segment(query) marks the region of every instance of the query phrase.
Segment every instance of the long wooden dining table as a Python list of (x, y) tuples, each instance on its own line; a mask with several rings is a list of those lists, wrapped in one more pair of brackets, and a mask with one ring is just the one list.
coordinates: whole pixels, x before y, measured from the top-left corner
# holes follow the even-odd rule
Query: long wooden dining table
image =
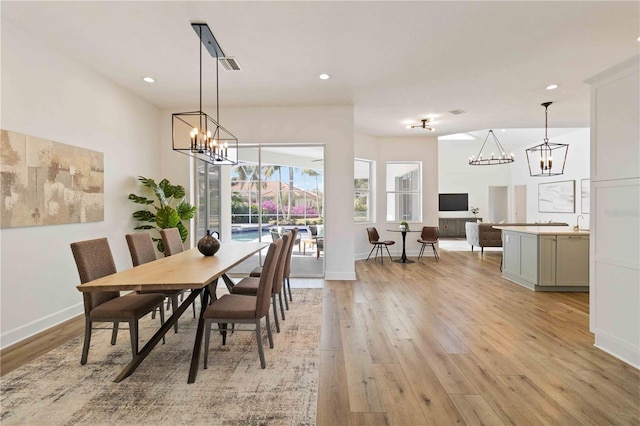
[(160, 341), (194, 300), (200, 295), (202, 303), (196, 334), (188, 379), (188, 383), (193, 383), (196, 379), (204, 329), (203, 315), (209, 301), (209, 297), (216, 298), (215, 294), (218, 278), (222, 277), (228, 287), (233, 285), (226, 272), (266, 247), (269, 243), (259, 242), (222, 243), (219, 251), (213, 256), (204, 256), (195, 248), (181, 253), (144, 264), (79, 285), (77, 289), (82, 292), (107, 291), (141, 291), (192, 290), (176, 310), (116, 378), (114, 382), (120, 382), (133, 373), (140, 364)]

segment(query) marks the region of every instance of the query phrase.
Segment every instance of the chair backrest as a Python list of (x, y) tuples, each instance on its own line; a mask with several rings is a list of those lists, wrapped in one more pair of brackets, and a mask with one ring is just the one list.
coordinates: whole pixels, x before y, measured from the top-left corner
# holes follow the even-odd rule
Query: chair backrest
[(294, 245), (293, 235), (291, 231), (283, 235), (282, 236), (283, 245), (278, 257), (277, 264), (274, 275), (274, 280), (272, 288), (272, 293), (278, 293), (281, 291), (283, 284), (284, 273), (286, 266), (287, 256), (290, 247)]
[(378, 233), (375, 227), (368, 227), (367, 230), (369, 241), (369, 242), (373, 244), (379, 241), (380, 238)]
[(283, 241), (280, 239), (270, 244), (268, 250), (260, 277), (260, 279), (256, 296), (256, 314), (258, 318), (264, 317), (268, 312), (271, 298), (272, 288), (275, 272), (277, 265), (278, 257), (283, 247)]
[(179, 231), (177, 228), (168, 228), (166, 229), (162, 229), (160, 233), (162, 238), (164, 250), (165, 257), (177, 254), (184, 251), (184, 249)]
[(437, 241), (439, 237), (439, 228), (437, 227), (426, 227), (426, 226), (422, 228), (421, 237), (421, 239), (427, 241)]
[(318, 229), (317, 225), (310, 225), (309, 224), (308, 229), (312, 238), (318, 235)]
[[(106, 237), (87, 241), (71, 243), (71, 249), (75, 260), (81, 283), (85, 283), (117, 272), (114, 260)], [(118, 291), (106, 291), (104, 292), (83, 292), (85, 314), (88, 315), (93, 308), (109, 300), (116, 298), (120, 295)]]
[(281, 236), (277, 229), (272, 228), (270, 231), (270, 233), (271, 237), (274, 242), (280, 239), (281, 237)]
[(139, 232), (141, 233), (129, 234), (125, 236), (128, 246), (134, 267), (146, 263), (156, 260), (156, 256), (153, 242), (149, 233), (145, 232)]
[(287, 250), (285, 262), (285, 266), (283, 276), (283, 278), (289, 278), (290, 274), (292, 253), (299, 231), (297, 227), (296, 227), (290, 231), (292, 235), (291, 236), (291, 241)]

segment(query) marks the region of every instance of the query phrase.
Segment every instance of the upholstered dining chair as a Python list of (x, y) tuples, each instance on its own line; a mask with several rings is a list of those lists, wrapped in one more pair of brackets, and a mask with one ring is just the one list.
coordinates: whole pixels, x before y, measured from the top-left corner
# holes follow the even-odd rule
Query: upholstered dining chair
[[(163, 244), (165, 257), (171, 256), (180, 253), (184, 251), (184, 247), (182, 241), (178, 228), (167, 228), (160, 231)], [(196, 318), (196, 314), (195, 301), (192, 305), (193, 311), (193, 317)], [(171, 309), (177, 309), (177, 306), (175, 306)], [(185, 293), (183, 292), (181, 296)], [(172, 302), (173, 305), (173, 301), (171, 298)], [(176, 329), (177, 331), (177, 324)]]
[(389, 240), (381, 241), (377, 229), (374, 227), (368, 227), (367, 231), (369, 243), (373, 245), (372, 249), (367, 257), (366, 262), (368, 261), (370, 257), (374, 250), (376, 250), (374, 261), (378, 258), (378, 253), (380, 253), (381, 260), (384, 264), (383, 257), (383, 253), (382, 251), (383, 247), (387, 250), (389, 258), (392, 260), (388, 247), (388, 246), (396, 244), (394, 240)]
[[(262, 342), (261, 327), (261, 319), (266, 317), (266, 325), (270, 348), (273, 348), (273, 341), (270, 324), (269, 313), (269, 301), (272, 289), (278, 257), (282, 249), (283, 241), (278, 240), (270, 244), (265, 260), (263, 271), (259, 279), (258, 293), (254, 296), (234, 294), (226, 294), (211, 303), (204, 312), (205, 339), (204, 368), (207, 369), (207, 364), (212, 323), (225, 324), (254, 324), (261, 368), (266, 367)], [(221, 330), (224, 334), (227, 330)]]
[[(292, 294), (290, 284), (291, 263), (292, 257), (293, 248), (296, 243), (296, 238), (299, 233), (299, 229), (296, 227), (289, 232), (292, 232), (292, 241), (288, 249), (286, 263), (284, 273), (284, 288), (286, 308), (287, 310), (289, 309), (288, 302), (286, 296), (287, 288), (289, 293), (289, 300), (293, 301), (292, 300)], [(253, 269), (250, 274), (250, 277), (260, 277), (262, 269), (260, 266)]]
[[(278, 296), (282, 318), (284, 321), (285, 315), (283, 301), (284, 272), (286, 268), (287, 258), (292, 246), (296, 243), (293, 237), (293, 230), (283, 235), (281, 238), (283, 242), (282, 248), (277, 258), (277, 262), (271, 294), (274, 318), (276, 330), (279, 334), (280, 329), (276, 305), (276, 295)], [(231, 294), (251, 295), (255, 296), (258, 290), (261, 277), (264, 272), (264, 266), (259, 278), (250, 276), (242, 279), (231, 289)], [(286, 300), (286, 289), (285, 291), (285, 302)]]
[[(138, 232), (140, 233), (128, 234), (125, 236), (131, 256), (133, 265), (133, 267), (156, 260), (155, 248), (150, 234), (146, 232)], [(179, 297), (185, 290), (168, 290), (162, 292), (171, 302), (172, 310), (174, 314), (179, 302)], [(176, 334), (178, 331), (178, 322), (176, 322), (173, 327)], [(140, 294), (146, 294), (143, 290)]]
[(439, 235), (439, 227), (426, 227), (426, 226), (422, 228), (421, 235), (417, 242), (422, 244), (418, 257), (418, 261), (423, 257), (425, 248), (427, 245), (431, 245), (434, 255), (436, 261), (440, 260), (439, 259), (439, 255), (435, 246), (438, 241)]
[[(136, 355), (138, 351), (138, 320), (144, 316), (158, 308), (160, 313), (160, 325), (164, 324), (164, 315), (162, 307), (164, 299), (164, 294), (140, 294), (130, 293), (122, 297), (118, 291), (97, 291), (93, 292), (83, 292), (85, 319), (85, 328), (84, 343), (81, 358), (81, 365), (86, 364), (90, 345), (93, 324), (101, 322), (113, 322), (111, 344), (115, 346), (119, 322), (127, 322), (129, 326), (132, 355)], [(71, 248), (82, 284), (117, 272), (115, 264), (108, 242), (107, 238), (102, 238), (72, 243)]]

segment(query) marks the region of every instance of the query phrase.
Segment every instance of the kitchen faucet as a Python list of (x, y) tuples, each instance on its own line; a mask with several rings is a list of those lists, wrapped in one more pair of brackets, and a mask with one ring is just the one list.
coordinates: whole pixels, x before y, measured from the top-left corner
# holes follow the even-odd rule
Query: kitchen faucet
[(580, 229), (579, 224), (579, 220), (580, 218), (584, 219), (585, 218), (581, 215), (578, 215), (576, 219), (576, 224), (574, 228), (574, 230), (578, 231)]

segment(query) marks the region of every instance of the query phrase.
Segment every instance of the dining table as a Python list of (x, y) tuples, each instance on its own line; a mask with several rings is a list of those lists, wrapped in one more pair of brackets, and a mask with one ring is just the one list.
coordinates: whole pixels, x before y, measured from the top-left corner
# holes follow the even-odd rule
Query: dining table
[(237, 242), (235, 243), (221, 243), (219, 251), (213, 256), (204, 256), (195, 247), (175, 255), (169, 256), (78, 285), (77, 289), (82, 292), (109, 291), (155, 291), (162, 292), (172, 290), (191, 290), (190, 294), (186, 297), (176, 310), (163, 324), (116, 378), (114, 382), (120, 382), (132, 374), (153, 349), (163, 338), (193, 301), (201, 295), (201, 306), (187, 383), (193, 383), (196, 379), (204, 329), (203, 314), (209, 303), (209, 298), (215, 299), (218, 279), (222, 278), (229, 289), (234, 283), (226, 274), (229, 270), (268, 246), (267, 242)]
[(412, 231), (407, 228), (403, 229), (389, 229), (386, 231), (393, 232), (401, 232), (402, 234), (402, 254), (400, 258), (395, 260), (394, 261), (394, 262), (399, 263), (414, 263), (416, 262), (409, 259), (408, 258), (406, 254), (406, 234), (409, 232), (422, 232), (420, 231)]

